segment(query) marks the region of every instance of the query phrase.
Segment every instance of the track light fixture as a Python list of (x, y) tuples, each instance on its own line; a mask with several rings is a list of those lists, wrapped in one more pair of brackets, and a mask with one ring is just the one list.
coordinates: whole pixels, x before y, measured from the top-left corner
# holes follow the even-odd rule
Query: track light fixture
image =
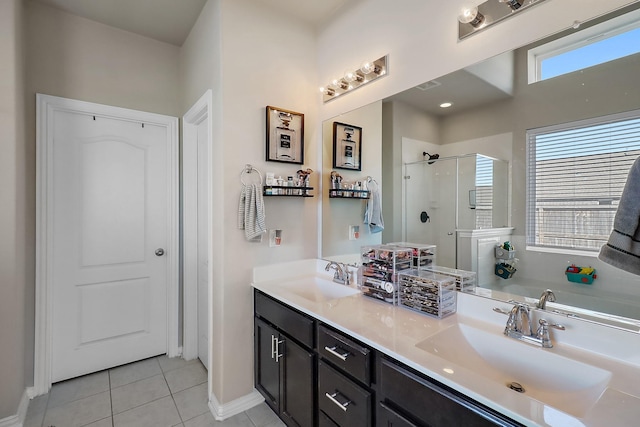
[(547, 1), (545, 0), (467, 0), (461, 6), (458, 15), (458, 19), (459, 39), (461, 40), (498, 22), (537, 4)]
[(327, 102), (341, 95), (351, 91), (371, 82), (387, 74), (388, 60), (386, 55), (374, 61), (364, 63), (357, 69), (352, 71), (347, 70), (342, 77), (334, 79), (327, 86), (319, 88), (324, 100), (322, 101)]

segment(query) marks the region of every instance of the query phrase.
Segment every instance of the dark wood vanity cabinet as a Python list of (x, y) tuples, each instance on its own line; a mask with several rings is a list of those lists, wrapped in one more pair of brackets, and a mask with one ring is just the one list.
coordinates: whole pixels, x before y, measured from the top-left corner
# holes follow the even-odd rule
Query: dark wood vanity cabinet
[(266, 402), (288, 426), (311, 427), (316, 426), (315, 396), (316, 358), (314, 351), (314, 338), (315, 321), (307, 316), (281, 304), (256, 290), (255, 295), (254, 339), (255, 343), (255, 386), (265, 398)]
[(330, 327), (256, 290), (255, 294), (255, 385), (265, 398), (267, 403), (288, 426), (313, 427), (448, 427), (522, 426), (499, 413), (444, 385), (380, 352), (376, 351), (339, 330)]
[(496, 426), (521, 426), (521, 425), (424, 375), (418, 373), (389, 358), (381, 357), (378, 361), (378, 385), (380, 393), (376, 410), (377, 420), (376, 427), (448, 427), (471, 426), (475, 427)]

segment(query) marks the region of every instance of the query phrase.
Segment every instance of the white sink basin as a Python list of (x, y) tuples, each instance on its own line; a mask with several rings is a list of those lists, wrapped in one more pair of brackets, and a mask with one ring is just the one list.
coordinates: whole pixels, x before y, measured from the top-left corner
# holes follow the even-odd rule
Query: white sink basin
[(313, 302), (321, 302), (333, 300), (361, 293), (357, 288), (336, 283), (326, 279), (315, 276), (284, 282), (277, 286), (283, 288), (287, 291)]
[(555, 354), (553, 348), (547, 349), (533, 346), (505, 336), (499, 331), (495, 332), (477, 328), (464, 323), (459, 323), (416, 345), (417, 347), (451, 363), (451, 369), (455, 370), (456, 366), (470, 370), (487, 381), (507, 387), (513, 382), (519, 383), (524, 389), (524, 395), (569, 414), (579, 417), (584, 416), (597, 401), (605, 390), (611, 378), (611, 372)]

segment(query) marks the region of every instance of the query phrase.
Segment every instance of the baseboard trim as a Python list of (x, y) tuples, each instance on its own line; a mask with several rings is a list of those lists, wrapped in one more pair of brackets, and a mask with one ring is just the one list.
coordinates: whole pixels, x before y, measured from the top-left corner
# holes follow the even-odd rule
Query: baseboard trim
[(30, 400), (28, 394), (28, 388), (23, 393), (18, 407), (17, 414), (1, 419), (0, 420), (0, 427), (23, 427)]
[(243, 412), (253, 407), (258, 405), (264, 401), (264, 398), (255, 388), (251, 393), (225, 404), (221, 404), (217, 399), (214, 394), (210, 395), (208, 406), (212, 414), (216, 420), (221, 421)]

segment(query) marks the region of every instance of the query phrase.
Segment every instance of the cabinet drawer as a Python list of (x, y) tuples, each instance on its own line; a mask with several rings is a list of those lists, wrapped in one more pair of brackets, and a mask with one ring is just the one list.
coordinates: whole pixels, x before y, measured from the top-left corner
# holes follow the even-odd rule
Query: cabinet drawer
[(376, 422), (378, 427), (422, 427), (424, 426), (413, 421), (408, 419), (405, 415), (401, 414), (388, 405), (383, 402), (380, 402), (378, 408)]
[(309, 348), (313, 348), (314, 344), (314, 321), (306, 316), (274, 300), (258, 291), (255, 291), (255, 313), (284, 332)]
[(331, 418), (334, 422), (343, 427), (370, 427), (371, 423), (371, 393), (354, 382), (348, 379), (324, 363), (319, 362), (318, 375), (318, 389), (319, 409)]
[(357, 379), (368, 385), (370, 384), (371, 372), (371, 350), (360, 345), (339, 333), (320, 325), (318, 337), (318, 350), (321, 356)]
[(327, 416), (324, 412), (320, 411), (319, 418), (319, 424), (318, 422), (319, 427), (340, 427)]
[(418, 420), (428, 426), (450, 427), (467, 426), (481, 427), (490, 426), (519, 426), (519, 424), (471, 400), (444, 386), (422, 377), (388, 360), (381, 359), (379, 382), (383, 404), (389, 404), (386, 408), (392, 408), (395, 415), (407, 421), (412, 420)]

